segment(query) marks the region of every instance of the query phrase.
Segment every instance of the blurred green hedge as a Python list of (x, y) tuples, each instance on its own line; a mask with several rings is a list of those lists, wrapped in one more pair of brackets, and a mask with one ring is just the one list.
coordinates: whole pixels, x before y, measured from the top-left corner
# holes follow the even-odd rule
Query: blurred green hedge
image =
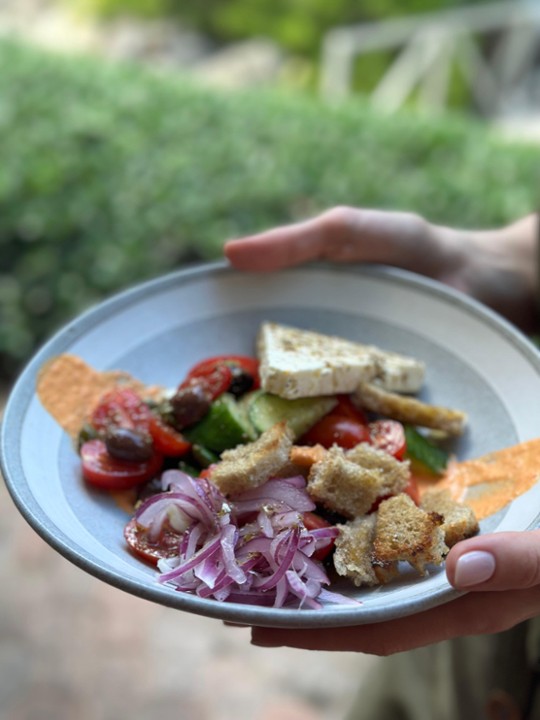
[(224, 94), (196, 87), (181, 79), (88, 59), (57, 56), (5, 42), (0, 42), (0, 377), (9, 378), (40, 342), (69, 317), (113, 291), (179, 266), (188, 259), (217, 257), (226, 238), (306, 216), (335, 203), (413, 209), (437, 221), (474, 226), (493, 225), (511, 220), (533, 209), (538, 185), (538, 155), (526, 146), (508, 146), (491, 138), (484, 126), (456, 118), (436, 121), (410, 114), (387, 117), (377, 116), (356, 101), (338, 108), (325, 107), (313, 99), (262, 93)]

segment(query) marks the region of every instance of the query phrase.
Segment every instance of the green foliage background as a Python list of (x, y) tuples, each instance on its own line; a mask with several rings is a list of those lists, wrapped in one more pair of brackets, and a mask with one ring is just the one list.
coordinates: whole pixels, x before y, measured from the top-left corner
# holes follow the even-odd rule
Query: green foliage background
[(359, 101), (338, 108), (326, 107), (311, 98), (265, 93), (222, 94), (190, 85), (186, 81), (95, 60), (56, 56), (4, 41), (0, 43), (0, 337), (0, 376), (9, 379), (34, 348), (62, 323), (87, 306), (123, 287), (173, 269), (188, 260), (219, 257), (224, 239), (304, 217), (335, 204), (345, 204), (415, 210), (436, 221), (465, 226), (499, 225), (530, 211), (535, 206), (539, 167), (537, 148), (507, 145), (491, 137), (484, 125), (457, 118), (434, 120), (411, 114), (383, 117), (372, 113)]
[(331, 27), (359, 22), (375, 21), (412, 13), (431, 12), (443, 9), (482, 3), (490, 0), (362, 0), (256, 0), (169, 0), (64, 0), (84, 11), (106, 17), (129, 13), (146, 17), (170, 16), (188, 23), (222, 41), (258, 36), (270, 37), (292, 52), (312, 54), (318, 51), (322, 34)]
[[(429, 13), (489, 2), (493, 0), (365, 0), (360, 3), (355, 0), (234, 0), (203, 0), (199, 2), (188, 0), (57, 0), (88, 15), (106, 19), (128, 15), (143, 18), (169, 18), (203, 33), (219, 45), (255, 37), (271, 38), (287, 53), (288, 61), (278, 82), (283, 86), (310, 92), (315, 91), (318, 85), (323, 36), (328, 30), (337, 26), (380, 21), (412, 14)], [(392, 51), (380, 51), (361, 56), (357, 59), (352, 85), (356, 93), (371, 93), (396, 55)], [(448, 103), (449, 107), (474, 109), (474, 103), (467, 84), (456, 64), (452, 67)]]

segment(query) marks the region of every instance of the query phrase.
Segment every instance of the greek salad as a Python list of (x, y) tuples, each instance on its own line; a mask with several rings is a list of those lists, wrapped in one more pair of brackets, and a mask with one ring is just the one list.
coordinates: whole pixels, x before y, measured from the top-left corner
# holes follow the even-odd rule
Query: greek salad
[(333, 574), (331, 558), (342, 517), (315, 501), (308, 491), (306, 475), (300, 466), (285, 477), (269, 477), (264, 483), (238, 493), (224, 493), (212, 480), (212, 474), (226, 451), (255, 442), (281, 422), (289, 428), (295, 446), (316, 454), (337, 446), (347, 451), (364, 442), (401, 462), (410, 462), (411, 474), (405, 491), (415, 504), (419, 504), (418, 475), (436, 477), (444, 472), (449, 455), (415, 426), (361, 408), (353, 393), (286, 399), (262, 389), (257, 357), (230, 354), (202, 359), (190, 370), (173, 391), (157, 398), (124, 384), (106, 393), (91, 411), (79, 434), (78, 445), (84, 482), (104, 492), (128, 491), (134, 503), (124, 534), (128, 549), (143, 561), (157, 567), (159, 581), (184, 592), (221, 601), (318, 608), (325, 602), (348, 603), (355, 601), (328, 590)]

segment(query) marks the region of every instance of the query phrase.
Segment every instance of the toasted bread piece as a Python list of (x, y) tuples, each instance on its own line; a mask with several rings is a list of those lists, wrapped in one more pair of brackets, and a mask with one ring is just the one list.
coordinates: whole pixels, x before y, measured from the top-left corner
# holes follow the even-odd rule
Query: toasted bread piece
[(328, 509), (339, 513), (345, 517), (351, 519), (367, 513), (377, 498), (381, 482), (380, 473), (376, 470), (367, 470), (346, 459), (342, 449), (336, 446), (327, 451), (323, 459), (312, 466), (308, 478), (307, 490), (311, 497)]
[(382, 502), (378, 508), (372, 560), (373, 565), (385, 569), (398, 561), (406, 561), (422, 575), (426, 574), (426, 564), (441, 564), (448, 551), (441, 526), (443, 522), (442, 516), (433, 512), (428, 512), (416, 506), (408, 495), (402, 493)]
[(458, 542), (462, 540), (473, 536), (478, 533), (479, 527), (478, 522), (472, 508), (464, 504), (455, 501), (448, 490), (440, 490), (434, 489), (426, 491), (422, 496), (421, 501), (421, 506), (425, 511), (439, 513), (443, 518), (443, 522), (440, 528), (444, 531), (446, 545), (450, 548)]
[(461, 435), (468, 420), (466, 414), (461, 411), (449, 408), (427, 404), (414, 398), (392, 393), (372, 383), (362, 382), (358, 386), (354, 394), (354, 400), (362, 407), (370, 411), (413, 425), (440, 430), (450, 435)]
[(222, 452), (221, 461), (213, 468), (211, 479), (226, 496), (235, 495), (244, 491), (257, 487), (273, 477), (283, 477), (288, 474), (290, 463), (289, 456), (292, 445), (292, 433), (284, 420), (263, 433), (256, 441)]
[(417, 392), (423, 383), (425, 369), (424, 364), (414, 359), (336, 337), (268, 322), (262, 324), (257, 341), (260, 364), (259, 370), (262, 388), (266, 391), (288, 399), (353, 392), (361, 381), (376, 379), (389, 389), (405, 392)]
[[(405, 463), (400, 473), (392, 464), (392, 472), (387, 471), (392, 459), (387, 455), (368, 446), (350, 457), (343, 449), (334, 445), (325, 454), (322, 460), (314, 464), (309, 472), (307, 489), (312, 498), (334, 512), (338, 512), (346, 518), (351, 519), (366, 514), (378, 498), (403, 489), (408, 480), (408, 467)], [(360, 454), (364, 459), (363, 465), (359, 460)]]
[[(387, 495), (396, 494), (405, 488), (410, 478), (410, 461), (398, 461), (387, 453), (366, 443), (362, 443), (345, 452), (345, 458), (350, 461), (360, 466), (370, 469), (376, 468), (384, 473), (384, 482), (379, 495)], [(327, 451), (322, 445), (318, 444), (313, 446), (305, 446), (293, 445), (290, 455), (291, 462), (298, 468), (310, 469), (314, 464), (323, 460)]]
[(371, 560), (371, 565), (379, 583), (380, 584), (387, 584), (399, 576), (400, 572), (399, 565), (397, 560), (389, 560), (383, 561), (375, 556), (372, 551)]
[(349, 578), (357, 586), (365, 585), (370, 586), (379, 584), (379, 580), (371, 562), (373, 547), (373, 540), (375, 535), (376, 513), (359, 517), (350, 522), (338, 525), (339, 534), (335, 541), (335, 549), (333, 557), (333, 561), (337, 574)]
[(381, 482), (379, 488), (378, 497), (383, 497), (397, 494), (404, 490), (408, 483), (410, 478), (410, 461), (399, 461), (388, 453), (367, 443), (360, 443), (353, 448), (345, 452), (346, 459), (366, 469), (375, 469), (381, 473)]

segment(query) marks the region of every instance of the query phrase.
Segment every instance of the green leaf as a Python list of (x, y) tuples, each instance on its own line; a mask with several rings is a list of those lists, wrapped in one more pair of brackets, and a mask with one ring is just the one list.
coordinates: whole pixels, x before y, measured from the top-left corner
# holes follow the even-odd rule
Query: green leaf
[(437, 446), (412, 426), (405, 426), (405, 432), (407, 448), (406, 453), (407, 457), (422, 464), (431, 472), (435, 474), (442, 474), (448, 465), (448, 452)]

